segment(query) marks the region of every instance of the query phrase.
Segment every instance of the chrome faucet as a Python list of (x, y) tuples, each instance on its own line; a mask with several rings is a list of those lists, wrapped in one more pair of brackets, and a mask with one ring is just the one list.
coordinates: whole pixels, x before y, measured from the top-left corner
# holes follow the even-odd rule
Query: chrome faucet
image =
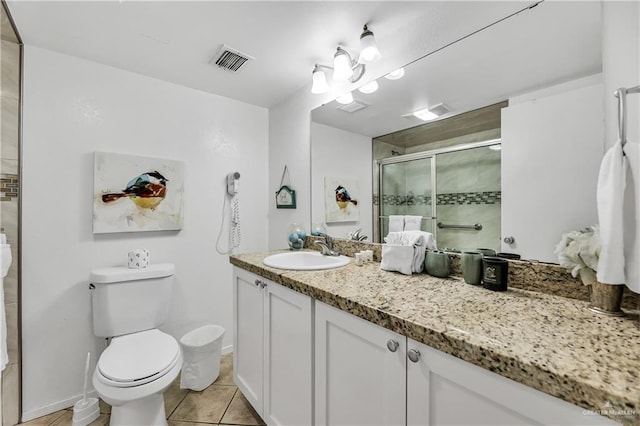
[(331, 256), (339, 256), (338, 252), (333, 250), (333, 242), (332, 238), (328, 235), (325, 235), (325, 241), (315, 241), (315, 245), (321, 247), (321, 253), (322, 255)]

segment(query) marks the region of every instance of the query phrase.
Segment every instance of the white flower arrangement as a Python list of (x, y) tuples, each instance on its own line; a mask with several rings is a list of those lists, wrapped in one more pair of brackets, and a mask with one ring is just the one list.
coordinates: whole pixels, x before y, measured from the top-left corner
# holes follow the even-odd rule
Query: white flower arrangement
[(580, 277), (584, 285), (590, 285), (596, 281), (596, 274), (600, 251), (601, 244), (599, 227), (595, 225), (580, 231), (573, 231), (563, 234), (561, 240), (555, 248), (555, 254), (557, 254), (560, 265), (570, 270), (573, 277)]

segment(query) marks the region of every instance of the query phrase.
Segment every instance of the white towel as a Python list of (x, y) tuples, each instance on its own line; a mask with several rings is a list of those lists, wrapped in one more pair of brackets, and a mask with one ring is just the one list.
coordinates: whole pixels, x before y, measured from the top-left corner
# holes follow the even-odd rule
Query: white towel
[(404, 218), (404, 231), (414, 231), (418, 230), (418, 232), (421, 228), (422, 216), (417, 216), (405, 215)]
[(380, 269), (388, 271), (395, 271), (400, 272), (406, 275), (411, 275), (412, 271), (414, 247), (395, 244), (383, 244), (382, 249), (382, 258), (380, 266)]
[[(390, 232), (385, 238), (387, 249), (383, 246), (381, 269), (406, 273), (408, 263), (410, 266), (410, 272), (421, 273), (424, 268), (424, 261), (427, 249), (436, 249), (436, 244), (432, 234), (424, 231), (405, 231), (401, 232)], [(411, 251), (404, 249), (398, 249), (395, 247), (410, 247)], [(385, 261), (385, 252), (388, 258)]]
[(404, 230), (404, 216), (398, 215), (390, 215), (389, 218), (389, 227), (388, 232), (400, 232)]
[(625, 282), (624, 224), (624, 198), (626, 178), (626, 170), (628, 166), (625, 159), (620, 140), (604, 155), (601, 165), (598, 179), (597, 194), (597, 202), (601, 239), (601, 247), (597, 271), (597, 278), (599, 282), (610, 284), (621, 284)]
[[(7, 339), (7, 332), (6, 317), (4, 303), (4, 285), (3, 280), (7, 273), (12, 261), (11, 248), (9, 244), (0, 244), (0, 325), (0, 371), (3, 370), (8, 362)], [(0, 240), (7, 241), (3, 234), (1, 234)]]
[(640, 293), (640, 145), (637, 143), (627, 142), (624, 147), (625, 157), (628, 164), (628, 169), (626, 179), (626, 188), (624, 206), (625, 215), (624, 218), (624, 234), (625, 272), (626, 284), (629, 289), (636, 293)]

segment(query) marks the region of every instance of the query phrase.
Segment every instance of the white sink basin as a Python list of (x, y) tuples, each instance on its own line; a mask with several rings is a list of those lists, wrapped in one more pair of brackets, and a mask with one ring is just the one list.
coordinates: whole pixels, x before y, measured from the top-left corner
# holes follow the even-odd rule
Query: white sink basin
[(346, 265), (350, 262), (349, 257), (343, 256), (327, 256), (323, 255), (319, 252), (303, 252), (296, 252), (282, 253), (269, 256), (264, 259), (263, 263), (268, 266), (280, 269), (295, 270), (320, 270), (338, 268)]

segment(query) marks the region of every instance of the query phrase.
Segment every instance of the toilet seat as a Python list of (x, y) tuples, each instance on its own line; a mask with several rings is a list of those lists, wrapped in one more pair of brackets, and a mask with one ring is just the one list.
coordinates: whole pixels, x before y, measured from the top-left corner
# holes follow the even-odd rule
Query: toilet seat
[(154, 381), (168, 373), (175, 365), (181, 354), (179, 345), (175, 338), (156, 329), (139, 332), (113, 338), (110, 344), (100, 356), (96, 370), (99, 382), (116, 387), (136, 387)]

